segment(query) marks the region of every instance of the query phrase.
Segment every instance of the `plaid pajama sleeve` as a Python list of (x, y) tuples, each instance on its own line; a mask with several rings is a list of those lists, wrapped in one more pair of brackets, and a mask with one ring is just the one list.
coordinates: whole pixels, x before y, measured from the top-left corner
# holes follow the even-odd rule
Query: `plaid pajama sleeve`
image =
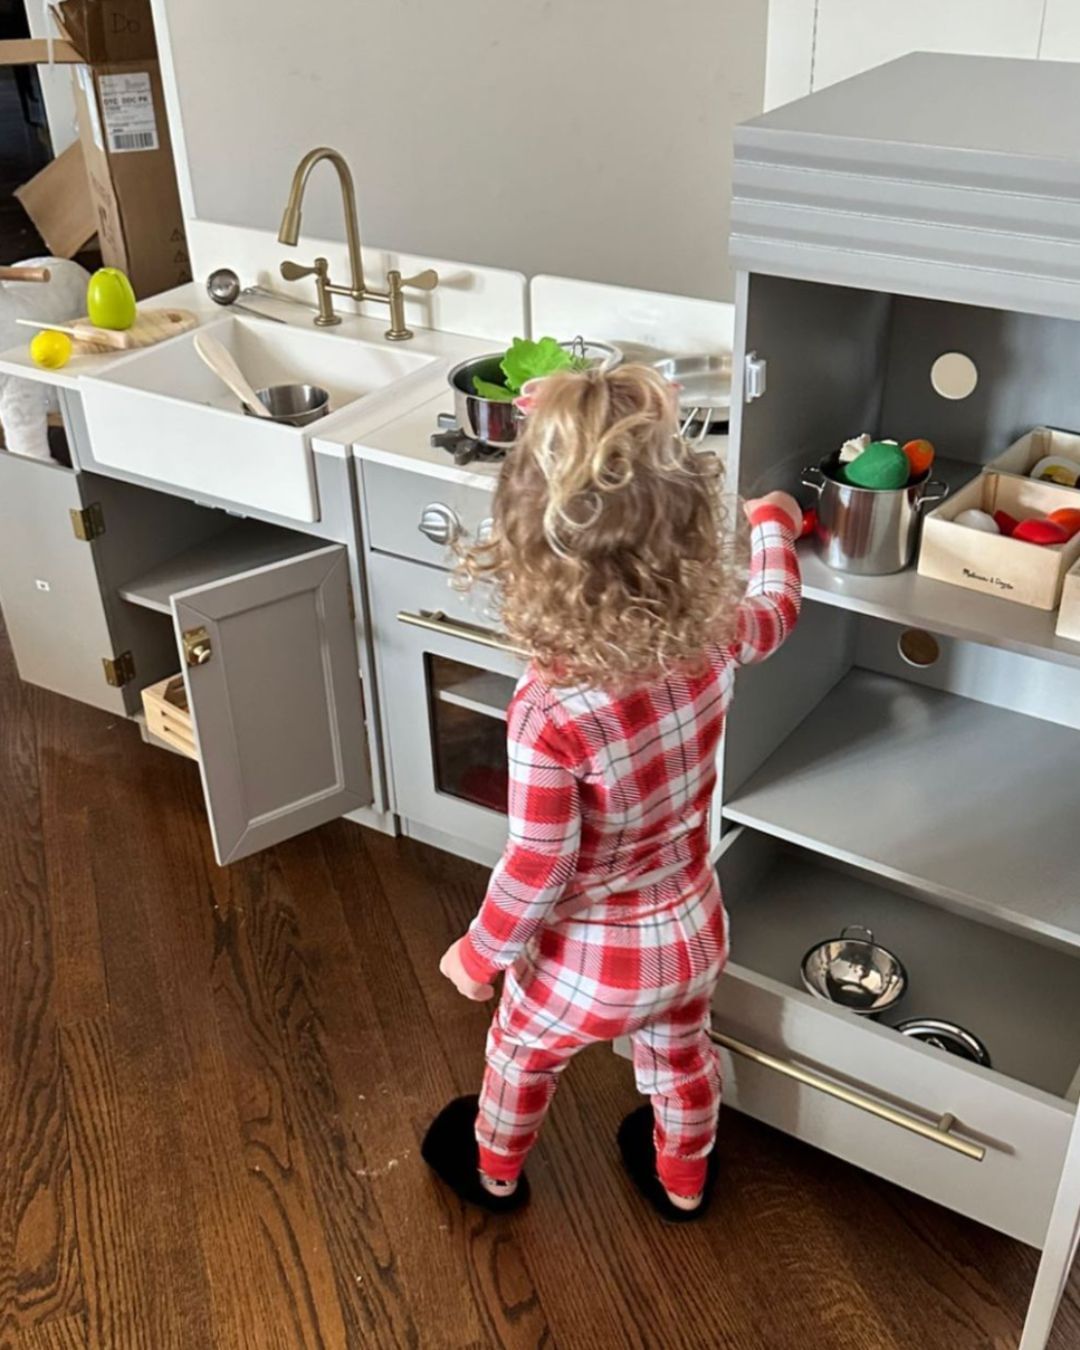
[(515, 698), (508, 711), (508, 761), (509, 765), (508, 844), (490, 880), (485, 900), (460, 949), (461, 961), (472, 978), (484, 984), (512, 964), (544, 923), (576, 874), (581, 827), (579, 783), (573, 771), (577, 758), (544, 709), (525, 698)]
[(772, 505), (757, 508), (752, 517), (751, 564), (747, 593), (738, 611), (735, 641), (728, 650), (739, 664), (749, 664), (765, 660), (777, 650), (796, 625), (801, 605), (801, 581), (797, 556), (794, 545), (795, 533), (788, 515)]

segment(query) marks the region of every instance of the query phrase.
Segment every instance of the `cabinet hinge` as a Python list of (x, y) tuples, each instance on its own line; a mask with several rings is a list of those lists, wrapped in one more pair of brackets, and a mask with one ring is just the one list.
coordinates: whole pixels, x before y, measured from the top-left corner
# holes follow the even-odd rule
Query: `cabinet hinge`
[(115, 688), (121, 688), (134, 680), (136, 672), (133, 657), (131, 651), (124, 651), (116, 656), (102, 659), (106, 683)]
[(100, 503), (92, 503), (81, 509), (70, 509), (70, 516), (74, 535), (79, 540), (85, 542), (91, 542), (105, 533), (105, 524), (103, 512)]
[(746, 354), (744, 365), (745, 377), (745, 402), (749, 403), (763, 396), (766, 391), (767, 383), (767, 361), (752, 350)]
[(350, 619), (355, 623), (357, 616), (356, 607), (354, 598), (353, 589), (351, 584), (347, 584), (346, 588), (347, 592), (347, 600)]

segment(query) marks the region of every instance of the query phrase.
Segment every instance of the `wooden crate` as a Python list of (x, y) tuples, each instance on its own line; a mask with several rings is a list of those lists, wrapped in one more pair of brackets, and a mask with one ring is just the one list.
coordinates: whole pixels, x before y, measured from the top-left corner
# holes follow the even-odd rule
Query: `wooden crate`
[(1050, 455), (1058, 456), (1077, 463), (1080, 471), (1080, 434), (1043, 427), (1037, 427), (1020, 438), (987, 465), (987, 469), (1015, 476), (1026, 477), (1039, 461)]
[(1080, 533), (1066, 543), (1053, 547), (1041, 546), (955, 524), (954, 517), (964, 510), (975, 507), (991, 514), (999, 508), (1021, 519), (1076, 505), (1077, 491), (1054, 484), (986, 471), (929, 513), (924, 523), (918, 565), (919, 574), (1044, 610), (1053, 610), (1058, 606), (1066, 573), (1080, 557)]
[(198, 759), (191, 714), (188, 707), (185, 685), (182, 676), (176, 675), (142, 690), (142, 699), (148, 730), (178, 752), (192, 759)]
[(1056, 628), (1057, 636), (1080, 642), (1080, 562), (1065, 577)]

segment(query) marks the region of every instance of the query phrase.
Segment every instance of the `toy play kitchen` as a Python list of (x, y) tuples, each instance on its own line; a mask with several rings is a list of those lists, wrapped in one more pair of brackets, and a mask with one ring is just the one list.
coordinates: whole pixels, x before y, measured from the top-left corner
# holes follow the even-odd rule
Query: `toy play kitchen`
[[(451, 590), (452, 543), (482, 536), (514, 422), (470, 421), (529, 394), (503, 367), (514, 332), (591, 339), (675, 356), (733, 353), (727, 480), (746, 496), (811, 477), (817, 536), (801, 545), (806, 605), (794, 638), (770, 663), (743, 671), (726, 730), (710, 832), (737, 941), (713, 1010), (729, 1105), (1044, 1251), (1022, 1350), (1042, 1350), (1077, 1240), (1080, 1211), (1080, 600), (1075, 433), (1080, 430), (1080, 66), (917, 54), (764, 115), (737, 130), (732, 219), (735, 307), (541, 276), (470, 338), (417, 325), (413, 340), (387, 340), (385, 315), (314, 328), (310, 312), (276, 303), (280, 324), (219, 309), (198, 286), (153, 302), (194, 310), (256, 390), (300, 382), (328, 390), (333, 412), (305, 428), (247, 415), (197, 355), (192, 332), (116, 357), (75, 356), (58, 370), (29, 366), (24, 344), (0, 357), (2, 371), (58, 387), (76, 467), (0, 454), (0, 492), (10, 507), (0, 566), (5, 617), (23, 677), (122, 715), (140, 716), (143, 688), (156, 688), (155, 723), (197, 756), (219, 859), (237, 858), (343, 813), (487, 861), (505, 840), (505, 713), (522, 665), (480, 600)], [(803, 986), (805, 954), (834, 942), (821, 990)], [(462, 441), (431, 444), (456, 404)], [(462, 307), (484, 290), (466, 285), (433, 300)], [(848, 1006), (865, 995), (890, 1001), (885, 1011)], [(272, 234), (258, 265), (281, 264)]]

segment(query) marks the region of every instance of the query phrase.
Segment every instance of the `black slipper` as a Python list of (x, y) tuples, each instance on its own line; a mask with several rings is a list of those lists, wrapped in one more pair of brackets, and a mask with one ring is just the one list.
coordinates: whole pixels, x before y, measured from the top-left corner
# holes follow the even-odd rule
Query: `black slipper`
[(686, 1223), (700, 1218), (707, 1210), (715, 1182), (719, 1163), (718, 1152), (715, 1147), (709, 1156), (702, 1201), (694, 1210), (683, 1210), (674, 1205), (668, 1197), (658, 1177), (654, 1136), (654, 1116), (651, 1106), (645, 1105), (630, 1114), (620, 1124), (617, 1138), (623, 1162), (627, 1172), (637, 1189), (664, 1220), (673, 1223)]
[(453, 1100), (442, 1110), (429, 1127), (422, 1144), (421, 1153), (424, 1160), (456, 1195), (465, 1202), (493, 1213), (507, 1213), (523, 1207), (531, 1197), (527, 1179), (522, 1175), (515, 1190), (508, 1196), (493, 1195), (481, 1183), (478, 1170), (479, 1157), (475, 1134), (475, 1126), (478, 1110), (478, 1096), (472, 1095)]

